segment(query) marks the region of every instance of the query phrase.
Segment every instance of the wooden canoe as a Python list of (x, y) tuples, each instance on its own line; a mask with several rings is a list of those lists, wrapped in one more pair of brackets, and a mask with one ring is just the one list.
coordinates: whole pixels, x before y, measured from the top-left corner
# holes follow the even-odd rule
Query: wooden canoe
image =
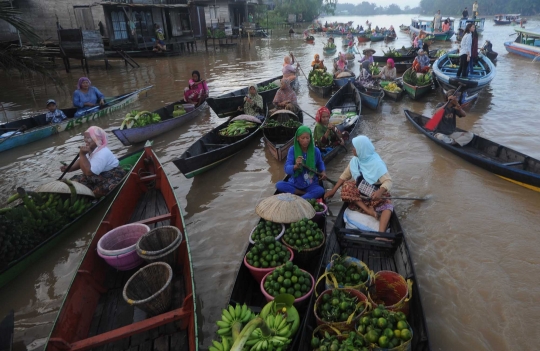
[(126, 146), (151, 140), (157, 136), (165, 133), (193, 120), (199, 116), (207, 106), (206, 102), (201, 103), (193, 110), (179, 117), (173, 117), (174, 106), (180, 104), (186, 103), (182, 100), (163, 107), (153, 112), (159, 114), (162, 120), (158, 123), (152, 124), (141, 127), (125, 129), (115, 129), (112, 131), (117, 138)]
[[(369, 268), (375, 272), (386, 270), (395, 272), (412, 282), (412, 294), (409, 304), (409, 315), (407, 320), (413, 331), (413, 337), (410, 350), (419, 351), (431, 351), (426, 321), (421, 299), (419, 285), (403, 229), (395, 212), (393, 212), (389, 223), (390, 233), (369, 232), (351, 229), (346, 229), (343, 217), (348, 204), (344, 204), (337, 216), (333, 230), (327, 237), (326, 249), (317, 273), (318, 277), (324, 274), (327, 263), (331, 261), (332, 255), (337, 254), (354, 257), (364, 262)], [(314, 293), (311, 298), (300, 342), (300, 347), (294, 350), (311, 351), (310, 343), (313, 331), (317, 326), (313, 311), (316, 298)], [(324, 289), (325, 284), (321, 283), (316, 291), (320, 294)], [(389, 240), (384, 241), (379, 239)]]
[(256, 137), (261, 128), (261, 126), (254, 131), (250, 132), (242, 139), (231, 143), (224, 141), (219, 134), (220, 130), (226, 128), (228, 123), (227, 122), (222, 124), (203, 136), (193, 144), (178, 158), (173, 160), (176, 167), (183, 173), (186, 178), (191, 178), (208, 170), (224, 162), (242, 150), (252, 140)]
[[(120, 187), (120, 183), (115, 189), (108, 194), (97, 201), (78, 217), (48, 238), (23, 256), (12, 262), (7, 266), (0, 268), (0, 288), (7, 284), (12, 280), (20, 276), (25, 269), (38, 260), (49, 251), (52, 250), (64, 239), (75, 232), (79, 223), (83, 223), (103, 205), (110, 202)], [(119, 158), (119, 162), (120, 166), (133, 167), (143, 151), (140, 150)]]
[(3, 138), (0, 138), (0, 152), (31, 143), (51, 136), (60, 132), (72, 130), (84, 123), (91, 122), (112, 112), (123, 108), (127, 105), (137, 100), (141, 93), (153, 87), (152, 85), (129, 93), (110, 98), (103, 107), (98, 107), (91, 109), (84, 115), (74, 119), (75, 112), (78, 110), (75, 108), (61, 109), (68, 118), (62, 122), (57, 124), (46, 124), (45, 113), (31, 117), (18, 120), (0, 125), (0, 135), (9, 131), (13, 131), (25, 126), (26, 130), (23, 133)]
[[(69, 289), (52, 330), (45, 351), (55, 351), (96, 350), (100, 346), (108, 345), (111, 349), (130, 350), (147, 348), (151, 350), (177, 350), (194, 351), (198, 350), (196, 302), (189, 243), (181, 210), (173, 189), (159, 160), (149, 146), (144, 151), (101, 222), (86, 252)], [(127, 303), (121, 295), (126, 282), (138, 269), (121, 272), (109, 266), (97, 253), (97, 244), (100, 238), (109, 231), (119, 226), (134, 222), (146, 224), (151, 228), (169, 225), (177, 227), (183, 234), (182, 241), (178, 249), (177, 265), (173, 267), (172, 294), (172, 306), (170, 311), (148, 318), (143, 311)]]
[[(294, 136), (296, 130), (291, 130), (291, 128), (286, 128), (281, 126), (273, 128), (271, 133), (263, 124), (262, 128), (263, 132), (263, 139), (265, 143), (265, 146), (269, 151), (273, 157), (280, 161), (286, 160), (288, 151), (294, 144), (295, 137)], [(293, 118), (303, 124), (303, 113), (300, 109), (297, 115), (292, 112), (285, 110), (280, 110), (269, 116), (268, 110), (266, 115), (265, 124), (271, 119), (282, 119), (284, 116), (286, 119)]]
[(376, 111), (385, 95), (385, 93), (383, 89), (368, 89), (362, 88), (364, 89), (359, 89), (360, 97), (361, 95), (362, 102), (365, 106)]
[(381, 33), (371, 34), (370, 40), (373, 42), (377, 42), (382, 41), (385, 39), (385, 35)]
[[(471, 163), (495, 174), (509, 181), (523, 186), (536, 191), (540, 191), (540, 161), (527, 155), (512, 149), (476, 135), (470, 143), (464, 146), (456, 146), (447, 144), (434, 137), (433, 133), (428, 131), (423, 127), (430, 118), (405, 109), (405, 115), (415, 128), (421, 132), (431, 140), (445, 149), (465, 160)], [(457, 133), (464, 130), (456, 129)]]
[[(357, 116), (356, 118), (352, 117), (347, 119), (342, 123), (335, 125), (341, 132), (345, 131), (349, 133), (349, 138), (345, 143), (350, 144), (354, 135), (356, 134), (359, 128), (362, 111), (361, 97), (353, 83), (350, 82), (337, 91), (328, 101), (325, 106), (331, 111), (334, 109), (341, 109), (342, 113), (355, 112)], [(339, 146), (333, 148), (329, 151), (325, 150), (321, 152), (326, 167), (330, 161), (336, 157), (338, 153), (345, 150), (345, 148)]]
[(337, 51), (337, 47), (330, 48), (328, 47), (324, 47), (323, 49), (323, 53), (326, 55), (332, 55)]
[[(421, 86), (415, 86), (403, 81), (403, 88), (407, 94), (411, 99), (416, 100), (422, 97), (427, 94), (433, 90), (433, 88), (432, 84), (425, 85)], [(412, 70), (412, 67), (407, 70)]]
[(0, 351), (12, 351), (13, 346), (14, 328), (14, 312), (12, 309), (4, 318), (0, 323)]
[(363, 43), (368, 42), (372, 39), (369, 38), (371, 38), (371, 34), (365, 34), (357, 36), (357, 39), (359, 43)]
[(335, 86), (338, 87), (338, 88), (343, 86), (350, 82), (354, 82), (356, 78), (355, 74), (351, 72), (353, 75), (349, 77), (339, 78), (334, 78), (334, 80), (333, 81)]
[(309, 89), (317, 94), (322, 97), (326, 97), (331, 95), (332, 93), (332, 85), (324, 87), (320, 87), (311, 85), (309, 81), (309, 79), (307, 83)]
[[(248, 87), (246, 86), (245, 88), (241, 89), (215, 97), (209, 97), (205, 100), (215, 113), (221, 118), (230, 117), (237, 113), (238, 107), (243, 106), (244, 101), (244, 97), (248, 95)], [(263, 107), (272, 102), (279, 87), (270, 90), (259, 92), (263, 99)], [(257, 83), (257, 87), (262, 87), (282, 78), (282, 75)]]
[(384, 93), (385, 93), (384, 98), (386, 98), (395, 101), (399, 101), (405, 93), (403, 89), (403, 82), (401, 78), (399, 78), (393, 81), (396, 83), (401, 90), (400, 92), (393, 92), (388, 90), (383, 87)]

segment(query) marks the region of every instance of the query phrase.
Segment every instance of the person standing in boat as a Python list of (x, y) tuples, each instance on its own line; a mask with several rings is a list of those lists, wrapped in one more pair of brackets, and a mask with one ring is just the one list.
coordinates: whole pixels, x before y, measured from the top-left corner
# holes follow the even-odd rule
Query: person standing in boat
[(67, 171), (70, 172), (81, 170), (83, 174), (72, 177), (71, 180), (81, 183), (91, 189), (96, 197), (99, 198), (106, 195), (120, 183), (126, 174), (126, 171), (119, 166), (119, 161), (110, 150), (107, 146), (108, 142), (106, 133), (101, 127), (93, 126), (84, 131), (84, 139), (85, 145), (80, 147), (79, 154), (79, 158), (68, 171), (67, 166), (63, 166), (59, 169), (63, 172)]
[(67, 119), (67, 117), (62, 110), (58, 109), (57, 106), (56, 101), (52, 99), (49, 99), (46, 106), (48, 110), (48, 111), (45, 116), (46, 122), (52, 124), (60, 123), (66, 119)]
[(438, 10), (434, 17), (434, 32), (439, 31), (441, 31), (441, 27), (442, 17), (440, 10)]
[(262, 96), (258, 93), (256, 84), (251, 84), (248, 89), (248, 95), (244, 99), (244, 103), (243, 107), (238, 107), (238, 110), (243, 112), (245, 114), (258, 117), (259, 119), (263, 119), (263, 101)]
[(478, 34), (476, 30), (476, 26), (474, 24), (471, 28), (471, 36), (472, 40), (471, 49), (471, 59), (470, 59), (468, 68), (469, 70), (469, 74), (473, 74), (474, 65), (477, 63), (478, 59)]
[(289, 56), (285, 56), (282, 70), (283, 78), (288, 80), (292, 82), (296, 79), (296, 72), (298, 65), (297, 63), (297, 67), (293, 66), (294, 62), (294, 58), (292, 58)]
[(448, 144), (464, 146), (470, 142), (473, 138), (474, 134), (470, 132), (456, 132), (456, 116), (461, 118), (466, 116), (466, 114), (460, 106), (459, 99), (455, 94), (455, 90), (451, 89), (446, 94), (447, 103), (444, 109), (444, 114), (435, 131), (434, 137)]
[(90, 109), (98, 105), (103, 106), (105, 103), (104, 99), (104, 95), (95, 87), (91, 85), (91, 81), (86, 77), (81, 77), (78, 82), (77, 87), (73, 95), (73, 105), (78, 108), (74, 116), (75, 117), (80, 117), (84, 115)]
[(316, 148), (317, 147), (321, 150), (322, 154), (326, 152), (326, 148), (330, 147), (331, 148), (335, 147), (339, 145), (344, 145), (344, 141), (345, 137), (334, 125), (330, 123), (330, 110), (326, 107), (320, 107), (316, 114), (316, 123), (313, 135)]
[(191, 103), (197, 106), (201, 104), (207, 98), (209, 94), (209, 90), (205, 80), (201, 80), (201, 77), (199, 71), (195, 70), (192, 73), (192, 78), (188, 81), (189, 87), (184, 89), (184, 99), (186, 103)]
[(387, 228), (393, 209), (393, 205), (390, 199), (384, 198), (390, 196), (390, 192), (392, 185), (392, 180), (390, 176), (386, 165), (379, 155), (375, 152), (375, 148), (367, 136), (361, 135), (352, 139), (353, 149), (353, 157), (333, 188), (325, 193), (324, 198), (332, 198), (339, 188), (343, 185), (342, 196), (342, 200), (349, 203), (349, 208), (369, 215), (379, 220), (379, 232), (385, 232)]
[(462, 38), (459, 52), (460, 56), (460, 62), (456, 77), (460, 77), (467, 78), (468, 76), (468, 66), (471, 59), (472, 40), (471, 27), (473, 31), (475, 26), (471, 23), (467, 23), (464, 34)]
[(465, 7), (464, 11), (462, 13), (462, 17), (463, 19), (467, 19), (469, 15), (467, 7)]
[(448, 19), (447, 19), (443, 22), (442, 27), (442, 31), (445, 32), (449, 31), (450, 29), (450, 24)]
[(472, 9), (473, 19), (477, 19), (476, 18), (478, 14), (478, 3), (476, 0), (473, 4)]
[[(325, 191), (323, 187), (319, 185), (319, 175), (322, 180), (326, 179), (325, 166), (319, 149), (315, 147), (311, 130), (308, 126), (301, 126), (296, 130), (294, 146), (289, 149), (285, 166), (285, 173), (290, 175), (288, 181), (279, 181), (276, 185), (277, 190), (283, 193), (291, 193), (300, 196), (305, 199), (317, 199), (323, 196)], [(312, 170), (306, 169), (303, 164)], [(316, 170), (318, 174), (312, 172)]]

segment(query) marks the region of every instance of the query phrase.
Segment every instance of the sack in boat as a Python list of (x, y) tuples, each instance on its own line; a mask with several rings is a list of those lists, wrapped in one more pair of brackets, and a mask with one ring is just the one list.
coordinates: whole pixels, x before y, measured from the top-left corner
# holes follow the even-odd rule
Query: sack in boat
[(256, 123), (260, 124), (262, 123), (261, 120), (254, 116), (249, 115), (245, 114), (243, 114), (233, 118), (231, 121), (241, 120), (245, 120)]
[(379, 231), (379, 221), (373, 217), (369, 215), (358, 212), (347, 208), (344, 213), (345, 228), (350, 229), (360, 230), (367, 231)]
[(339, 74), (338, 74), (337, 78), (343, 78), (350, 77), (353, 75), (349, 72), (343, 72)]

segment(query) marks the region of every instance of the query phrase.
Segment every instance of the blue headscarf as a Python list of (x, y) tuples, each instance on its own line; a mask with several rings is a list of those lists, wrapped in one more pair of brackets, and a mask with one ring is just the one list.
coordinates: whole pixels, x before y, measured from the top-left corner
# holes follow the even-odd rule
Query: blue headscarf
[(376, 183), (379, 179), (382, 176), (388, 172), (387, 168), (384, 162), (376, 152), (372, 143), (366, 136), (361, 135), (354, 138), (352, 142), (358, 156), (352, 158), (350, 162), (350, 171), (355, 181), (362, 173), (365, 180), (372, 185)]

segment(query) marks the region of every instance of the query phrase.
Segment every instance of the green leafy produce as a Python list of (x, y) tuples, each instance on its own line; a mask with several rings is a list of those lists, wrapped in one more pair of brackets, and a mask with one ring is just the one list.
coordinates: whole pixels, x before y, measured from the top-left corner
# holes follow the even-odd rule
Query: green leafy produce
[(424, 74), (415, 72), (413, 69), (409, 69), (404, 73), (403, 77), (403, 81), (411, 85), (417, 86), (421, 86), (430, 85), (432, 82), (432, 77), (430, 72)]
[(315, 69), (310, 72), (308, 78), (311, 85), (319, 87), (327, 87), (332, 85), (333, 83), (333, 76), (332, 74), (320, 69)]
[(276, 267), (285, 264), (290, 258), (290, 252), (284, 245), (277, 241), (272, 237), (266, 237), (266, 238), (259, 240), (250, 250), (246, 255), (247, 262), (252, 266), (258, 268), (265, 268)]
[(389, 51), (385, 52), (386, 51), (382, 50), (383, 54), (383, 56), (388, 57), (402, 57), (402, 54), (399, 52), (394, 49), (396, 48), (390, 48)]
[(288, 120), (282, 124), (284, 127), (297, 129), (299, 127), (303, 124), (302, 123), (293, 119), (290, 119)]
[(320, 339), (317, 337), (312, 338), (311, 345), (314, 351), (326, 351), (330, 350), (343, 351), (368, 351), (367, 344), (364, 338), (361, 334), (354, 332), (349, 332), (346, 336), (346, 340), (339, 340), (337, 335), (331, 335), (327, 332), (324, 333), (324, 338)]
[(321, 212), (325, 209), (324, 208), (316, 199), (308, 199), (307, 201), (313, 206), (316, 212)]
[(279, 121), (272, 119), (268, 119), (265, 124), (264, 127), (267, 128), (274, 128), (282, 125)]
[(286, 230), (282, 240), (288, 245), (297, 250), (308, 249), (317, 247), (323, 243), (324, 235), (322, 231), (314, 221), (305, 219), (299, 221), (291, 224)]
[(270, 90), (279, 88), (280, 87), (276, 84), (272, 82), (265, 86), (259, 86), (257, 89), (258, 92), (262, 92)]
[(347, 256), (341, 256), (335, 255), (333, 259), (331, 267), (328, 271), (335, 277), (337, 282), (339, 286), (350, 287), (361, 285), (367, 281), (369, 277), (369, 273), (364, 266), (352, 264), (347, 264), (345, 260)]
[(372, 62), (369, 67), (369, 72), (370, 70), (371, 75), (376, 75), (380, 74), (380, 69), (376, 62)]
[(120, 130), (146, 126), (147, 125), (157, 123), (161, 121), (161, 118), (159, 114), (146, 111), (142, 111), (140, 112), (135, 110), (128, 113), (125, 117), (120, 127)]
[(290, 261), (283, 266), (279, 267), (266, 277), (263, 287), (268, 294), (275, 297), (277, 295), (286, 293), (292, 295), (297, 299), (307, 294), (312, 289), (312, 282), (311, 277), (308, 273), (301, 270)]
[(225, 128), (220, 130), (219, 133), (222, 136), (237, 136), (247, 134), (249, 133), (249, 128), (253, 128), (257, 126), (257, 124), (253, 122), (251, 122), (244, 120), (237, 120), (232, 122)]
[(438, 58), (439, 58), (447, 53), (447, 51), (442, 49), (440, 49), (436, 52), (435, 57)]
[(365, 303), (358, 300), (356, 296), (344, 290), (334, 289), (333, 290), (323, 293), (320, 298), (319, 303), (315, 306), (317, 314), (322, 321), (329, 323), (343, 322), (347, 321), (350, 317), (354, 318), (363, 312), (366, 307)]
[(182, 115), (186, 114), (186, 112), (184, 106), (181, 104), (174, 106), (173, 117), (174, 118), (178, 117)]
[(282, 229), (282, 225), (280, 224), (269, 221), (264, 221), (266, 220), (262, 219), (261, 220), (254, 230), (251, 237), (252, 241), (257, 242), (267, 237), (275, 238), (281, 233)]
[(410, 341), (412, 337), (412, 332), (407, 321), (405, 313), (399, 312), (387, 311), (383, 305), (379, 305), (378, 307), (359, 319), (356, 330), (358, 333), (363, 334), (365, 339), (371, 348), (375, 348), (392, 349)]

